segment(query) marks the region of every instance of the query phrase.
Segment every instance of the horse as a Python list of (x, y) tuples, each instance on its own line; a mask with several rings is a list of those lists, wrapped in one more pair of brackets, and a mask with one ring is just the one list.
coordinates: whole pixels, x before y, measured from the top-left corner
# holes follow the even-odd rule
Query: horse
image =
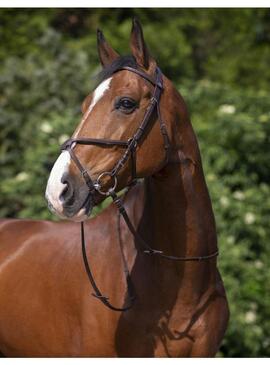
[[(162, 74), (146, 45), (141, 24), (134, 18), (130, 38), (131, 56), (121, 56), (111, 47), (100, 30), (96, 31), (99, 57), (102, 67), (100, 82), (92, 94), (87, 95), (82, 105), (82, 118), (71, 139), (65, 143), (50, 173), (46, 190), (46, 197), (51, 210), (67, 221), (54, 221), (3, 219), (0, 225), (0, 351), (5, 356), (44, 357), (212, 357), (217, 353), (226, 330), (229, 318), (229, 309), (223, 282), (217, 267), (217, 240), (214, 216), (204, 174), (198, 145), (184, 100), (168, 78)], [(94, 206), (100, 204), (108, 196), (114, 201), (96, 217), (88, 219)], [(82, 256), (80, 240), (84, 250)]]

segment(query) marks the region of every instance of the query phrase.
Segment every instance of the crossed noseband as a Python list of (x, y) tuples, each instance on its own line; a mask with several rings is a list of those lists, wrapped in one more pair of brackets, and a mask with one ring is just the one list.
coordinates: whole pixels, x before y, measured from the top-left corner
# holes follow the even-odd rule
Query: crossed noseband
[[(165, 124), (162, 120), (159, 105), (161, 94), (163, 90), (163, 83), (162, 74), (159, 68), (156, 68), (155, 75), (156, 76), (155, 80), (145, 73), (139, 70), (127, 66), (119, 69), (116, 72), (123, 70), (127, 70), (136, 74), (145, 79), (155, 87), (152, 97), (144, 115), (143, 119), (133, 136), (127, 141), (102, 139), (86, 138), (69, 138), (60, 148), (69, 152), (72, 159), (81, 173), (89, 189), (89, 194), (93, 193), (96, 191), (102, 195), (110, 196), (114, 196), (117, 185), (117, 177), (120, 171), (130, 157), (131, 159), (131, 179), (130, 184), (136, 181), (136, 153), (137, 147), (141, 140), (147, 128), (152, 115), (156, 108), (157, 112), (161, 131), (164, 141), (164, 147), (166, 151), (166, 156), (168, 156), (167, 152), (170, 147), (168, 134), (167, 133)], [(111, 171), (105, 171), (101, 173), (95, 181), (92, 180), (86, 168), (84, 168), (73, 150), (76, 144), (87, 145), (95, 145), (103, 147), (110, 147), (117, 146), (126, 150)], [(109, 177), (111, 180), (111, 187), (106, 191), (102, 185), (102, 181), (104, 177)]]

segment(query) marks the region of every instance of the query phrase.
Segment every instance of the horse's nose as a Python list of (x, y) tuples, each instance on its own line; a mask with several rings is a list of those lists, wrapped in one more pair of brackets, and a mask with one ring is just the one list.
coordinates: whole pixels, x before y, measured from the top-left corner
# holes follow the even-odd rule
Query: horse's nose
[(59, 199), (64, 206), (71, 206), (74, 202), (74, 188), (72, 183), (68, 176), (65, 176), (61, 181), (65, 186), (61, 193), (59, 197)]

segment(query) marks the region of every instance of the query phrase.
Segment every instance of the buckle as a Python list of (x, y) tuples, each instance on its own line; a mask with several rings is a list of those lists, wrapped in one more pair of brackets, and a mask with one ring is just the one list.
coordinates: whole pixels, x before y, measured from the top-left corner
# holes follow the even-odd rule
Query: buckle
[(156, 103), (157, 105), (158, 101), (157, 98), (153, 96), (152, 97), (150, 101), (151, 105), (152, 104)]
[(149, 250), (144, 250), (143, 253), (150, 255), (159, 255), (163, 254), (163, 251), (156, 250), (152, 249), (147, 249)]
[(133, 137), (131, 138), (129, 138), (127, 142), (128, 142), (128, 146), (132, 145), (133, 144), (132, 148), (135, 148), (133, 149), (137, 148), (138, 143), (136, 139)]

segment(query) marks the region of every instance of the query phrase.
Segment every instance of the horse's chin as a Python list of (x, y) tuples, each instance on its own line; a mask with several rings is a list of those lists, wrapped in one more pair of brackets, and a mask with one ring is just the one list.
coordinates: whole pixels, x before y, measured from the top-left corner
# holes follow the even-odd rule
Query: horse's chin
[(90, 196), (81, 206), (77, 212), (73, 214), (67, 214), (66, 218), (72, 221), (77, 222), (82, 222), (89, 218), (90, 214), (91, 215), (94, 205), (93, 198)]
[(60, 219), (65, 219), (76, 222), (82, 222), (89, 218), (92, 212), (94, 205), (93, 200), (90, 198), (83, 202), (83, 203), (79, 209), (76, 209), (76, 207), (62, 207), (62, 209), (59, 209), (55, 208), (53, 204), (47, 199), (48, 201), (48, 207), (51, 211), (53, 214), (57, 215)]
[(53, 213), (57, 215), (59, 218), (64, 219), (75, 222), (82, 222), (86, 220), (90, 217), (92, 211), (92, 207), (91, 209), (82, 208), (75, 214), (71, 216), (72, 215), (65, 215), (64, 213), (60, 213), (55, 211)]
[(68, 219), (75, 222), (82, 222), (86, 220), (90, 217), (93, 207), (87, 208), (83, 207), (85, 208), (81, 208), (75, 215), (71, 217), (67, 217), (67, 219)]

